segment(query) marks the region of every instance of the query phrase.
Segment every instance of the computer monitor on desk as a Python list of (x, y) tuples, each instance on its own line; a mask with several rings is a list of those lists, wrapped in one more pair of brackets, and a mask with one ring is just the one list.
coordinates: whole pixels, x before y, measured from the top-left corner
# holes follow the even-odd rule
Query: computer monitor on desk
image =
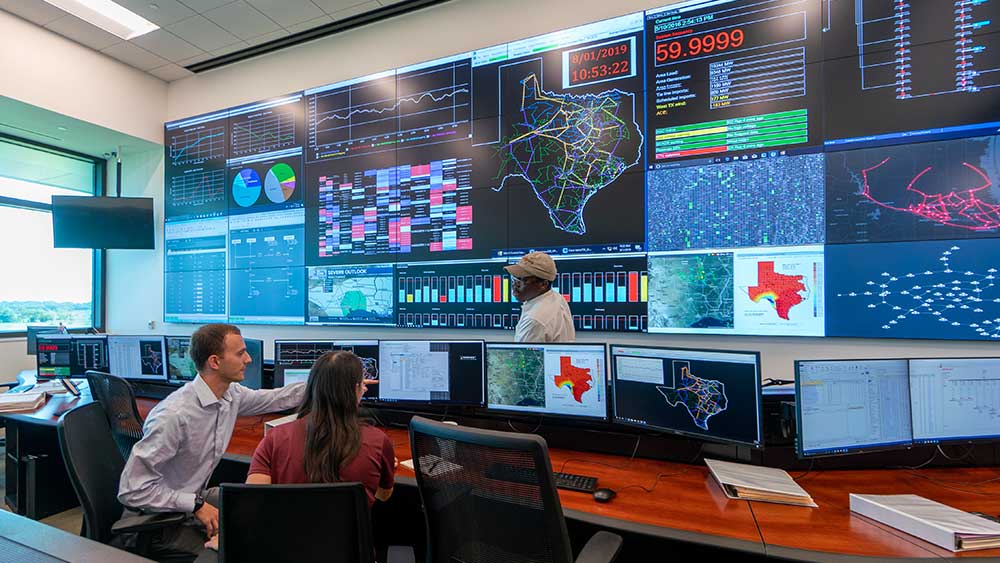
[(381, 340), (379, 344), (379, 401), (385, 403), (400, 403), (422, 405), (457, 405), (484, 406), (484, 341)]
[(909, 361), (910, 398), (913, 426), (914, 444), (931, 444), (1000, 439), (1000, 358), (956, 358), (952, 359), (913, 359)]
[(73, 343), (72, 336), (67, 334), (39, 334), (36, 338), (36, 362), (38, 378), (70, 377), (72, 373), (72, 363)]
[(153, 382), (167, 382), (167, 364), (165, 338), (161, 336), (131, 336), (109, 335), (108, 340), (109, 368), (112, 374), (128, 379)]
[(611, 345), (613, 404), (613, 422), (631, 426), (692, 436), (708, 440), (748, 445), (758, 447), (762, 445), (761, 428), (760, 358), (757, 352), (716, 351)]
[(76, 377), (83, 377), (89, 369), (104, 372), (109, 371), (107, 341), (107, 335), (73, 335), (72, 340), (71, 359), (71, 376)]
[[(361, 358), (365, 379), (374, 380), (379, 379), (378, 360), (378, 340), (312, 340), (308, 341), (288, 340), (275, 340), (274, 359), (275, 364), (274, 379), (274, 387), (279, 388), (295, 382), (305, 382), (314, 363), (325, 353), (342, 350), (351, 351)], [(377, 398), (377, 386), (371, 385), (363, 398)]]
[(489, 343), (486, 348), (487, 407), (492, 411), (499, 411), (573, 417), (596, 420), (607, 420), (607, 367), (606, 346), (602, 344), (509, 344)]
[(797, 448), (800, 457), (809, 457), (844, 454), (908, 447), (912, 444), (911, 419), (907, 360), (893, 359), (874, 360), (820, 360), (796, 361), (796, 392)]
[[(198, 372), (193, 360), (190, 356), (190, 336), (165, 336), (168, 362), (167, 382), (176, 385), (182, 385), (194, 379)], [(251, 358), (251, 363), (245, 369), (242, 385), (252, 389), (261, 389), (263, 376), (263, 341), (256, 339), (244, 338), (247, 351)]]
[(59, 334), (59, 326), (51, 325), (26, 325), (27, 355), (35, 355), (37, 351), (37, 336), (41, 334)]

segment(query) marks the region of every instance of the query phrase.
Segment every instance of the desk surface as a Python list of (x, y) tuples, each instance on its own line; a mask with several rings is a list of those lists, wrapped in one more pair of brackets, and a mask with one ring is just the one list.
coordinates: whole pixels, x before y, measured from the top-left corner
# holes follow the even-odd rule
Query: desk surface
[[(813, 497), (820, 508), (798, 507), (727, 499), (703, 466), (580, 452), (571, 450), (550, 449), (553, 470), (596, 476), (601, 486), (615, 489), (619, 495), (608, 504), (597, 504), (589, 494), (560, 490), (560, 500), (567, 517), (597, 525), (684, 541), (782, 557), (810, 560), (840, 560), (845, 557), (927, 559), (958, 557), (1000, 557), (1000, 549), (954, 553), (850, 512), (848, 492), (879, 494), (913, 493), (965, 510), (1000, 514), (1000, 468), (812, 471), (797, 480)], [(230, 460), (248, 462), (263, 435), (264, 421), (277, 418), (278, 414), (239, 418), (226, 455)], [(39, 411), (5, 416), (43, 424), (54, 424), (60, 414), (89, 400), (86, 392), (79, 400), (65, 395), (54, 397)], [(400, 460), (411, 458), (407, 431), (399, 429), (387, 430)], [(415, 474), (401, 465), (396, 472), (399, 485), (415, 485)], [(140, 399), (137, 404), (144, 417), (157, 401)]]
[(84, 538), (0, 509), (0, 548), (9, 556), (16, 554), (20, 561), (70, 561), (82, 563), (151, 563), (151, 560)]

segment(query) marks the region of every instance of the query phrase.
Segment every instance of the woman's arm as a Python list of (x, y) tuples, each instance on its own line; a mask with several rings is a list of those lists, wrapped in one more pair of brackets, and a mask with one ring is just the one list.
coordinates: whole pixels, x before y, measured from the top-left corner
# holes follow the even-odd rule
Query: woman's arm
[[(247, 476), (246, 484), (259, 485), (267, 485), (272, 484), (272, 480), (271, 476), (267, 474), (254, 473)], [(391, 495), (391, 489), (390, 492)]]

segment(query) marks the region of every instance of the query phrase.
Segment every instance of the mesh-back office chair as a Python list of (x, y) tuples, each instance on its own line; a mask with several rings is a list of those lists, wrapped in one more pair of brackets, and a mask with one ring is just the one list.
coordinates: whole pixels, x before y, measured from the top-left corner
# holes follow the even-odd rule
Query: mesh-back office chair
[[(154, 532), (165, 526), (182, 523), (187, 516), (180, 513), (162, 513), (138, 516), (120, 521), (124, 508), (117, 500), (120, 477), (125, 464), (114, 441), (102, 406), (97, 403), (89, 403), (66, 412), (58, 421), (57, 432), (61, 450), (71, 482), (80, 502), (84, 516), (83, 536), (102, 543), (110, 543), (115, 535), (127, 533), (139, 533), (137, 551), (144, 553), (148, 548), (150, 538), (143, 532)], [(190, 561), (191, 557), (173, 559), (173, 561)]]
[[(337, 563), (375, 563), (367, 495), (361, 483), (250, 485), (238, 484), (221, 484), (219, 559), (224, 563), (264, 563), (321, 561)], [(390, 548), (388, 563), (413, 563), (415, 557), (411, 548)]]
[(130, 384), (124, 379), (114, 375), (97, 371), (89, 370), (85, 372), (93, 398), (102, 405), (107, 416), (107, 421), (111, 429), (113, 438), (121, 455), (122, 459), (127, 460), (133, 447), (143, 436), (143, 421), (138, 411), (133, 390)]
[[(554, 482), (546, 444), (540, 436), (460, 427), (415, 417), (410, 422), (410, 438), (418, 487), (424, 508), (428, 531), (427, 563), (450, 563), (456, 561), (471, 563), (568, 563), (573, 561), (569, 537)], [(592, 563), (614, 561), (623, 542), (620, 536), (602, 531), (593, 535), (575, 561)]]

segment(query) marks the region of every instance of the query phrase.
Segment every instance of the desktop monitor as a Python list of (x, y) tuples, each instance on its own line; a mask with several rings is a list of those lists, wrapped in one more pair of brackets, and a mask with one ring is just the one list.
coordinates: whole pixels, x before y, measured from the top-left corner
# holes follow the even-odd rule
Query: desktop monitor
[(379, 402), (385, 402), (430, 405), (459, 405), (484, 406), (484, 341), (381, 340), (379, 344)]
[(167, 336), (165, 339), (167, 350), (168, 366), (167, 379), (169, 383), (180, 385), (193, 380), (197, 374), (197, 369), (189, 354), (190, 346), (190, 336)]
[(167, 375), (166, 348), (164, 336), (130, 336), (108, 335), (108, 349), (110, 373), (128, 379), (167, 383)]
[(59, 326), (53, 325), (27, 325), (26, 328), (27, 352), (28, 355), (35, 355), (37, 350), (37, 336), (40, 334), (44, 334), (59, 333)]
[(1000, 358), (955, 358), (951, 359), (910, 359), (909, 366), (910, 405), (913, 424), (913, 439), (915, 444), (931, 444), (1000, 439), (1000, 415), (997, 410), (1000, 405)]
[[(280, 388), (287, 384), (306, 381), (313, 365), (318, 358), (327, 352), (345, 350), (353, 352), (361, 359), (364, 371), (364, 379), (375, 380), (379, 379), (378, 360), (378, 340), (318, 340), (306, 341), (276, 340), (274, 351), (275, 370), (274, 375), (274, 388)], [(378, 385), (370, 385), (363, 399), (377, 399)]]
[(490, 410), (585, 418), (603, 421), (607, 419), (607, 367), (606, 346), (602, 344), (527, 344), (508, 344), (492, 343), (486, 345), (486, 403)]
[(613, 423), (697, 437), (701, 439), (761, 447), (762, 443), (761, 416), (760, 357), (757, 352), (716, 351), (616, 345), (611, 347), (613, 403)]
[(72, 336), (67, 334), (39, 334), (36, 338), (36, 356), (37, 374), (38, 378), (70, 377), (72, 373), (72, 357), (73, 345)]
[(865, 452), (877, 450), (909, 447), (912, 442), (911, 421), (907, 361), (898, 359), (862, 360), (820, 360), (796, 361), (796, 392), (797, 448), (800, 458)]
[(107, 335), (76, 335), (72, 336), (71, 356), (70, 360), (71, 366), (71, 375), (75, 377), (83, 377), (89, 369), (102, 372), (109, 372), (107, 342)]

